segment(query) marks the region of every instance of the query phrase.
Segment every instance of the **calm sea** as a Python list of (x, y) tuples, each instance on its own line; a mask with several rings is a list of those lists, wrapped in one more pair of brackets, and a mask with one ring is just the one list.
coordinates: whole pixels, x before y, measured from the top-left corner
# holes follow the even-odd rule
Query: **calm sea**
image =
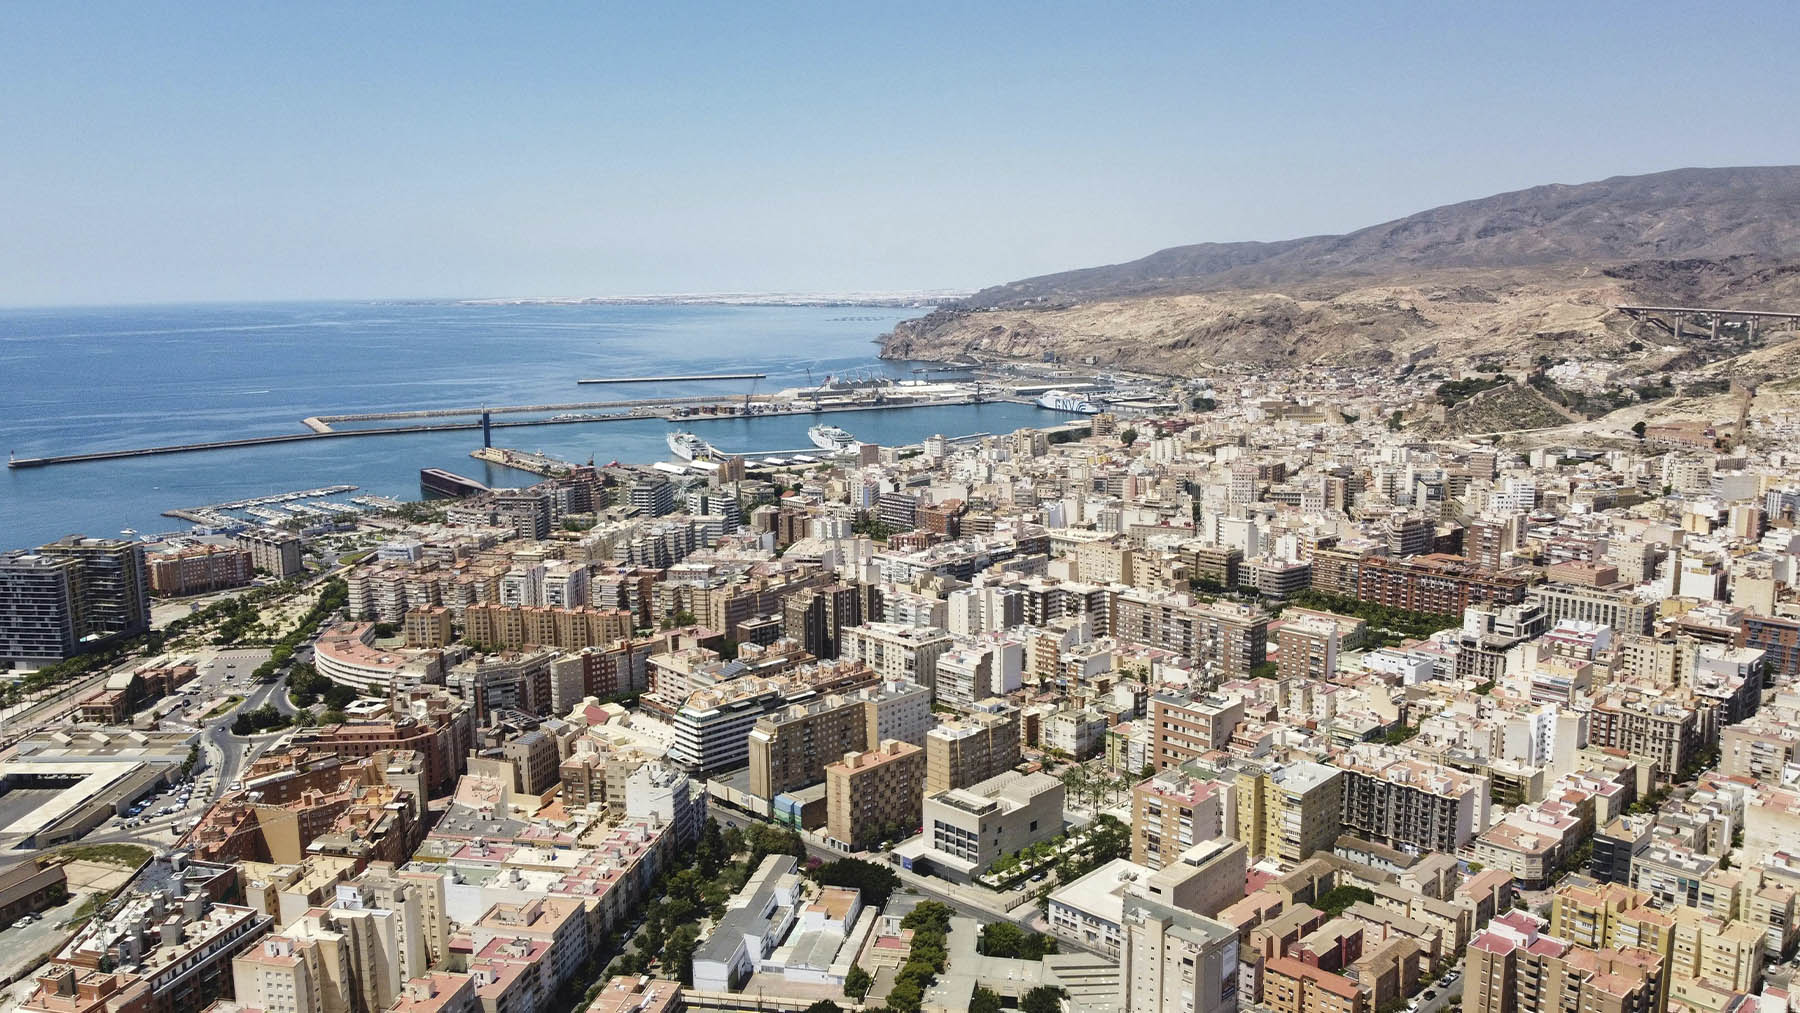
[[(689, 394), (742, 395), (749, 383), (577, 386), (577, 378), (678, 373), (767, 372), (758, 392), (798, 386), (857, 369), (911, 377), (912, 364), (876, 360), (873, 338), (916, 311), (890, 308), (560, 305), (493, 306), (446, 303), (328, 303), (0, 311), (0, 448), (24, 457), (300, 432), (300, 419), (314, 414), (623, 399)], [(35, 544), (71, 533), (165, 532), (187, 527), (161, 511), (335, 484), (353, 484), (362, 493), (417, 500), (419, 468), (437, 466), (498, 486), (527, 484), (536, 478), (471, 459), (480, 433), (463, 431), (310, 442), (13, 470), (0, 474), (0, 549)], [(664, 439), (672, 424), (643, 420), (494, 430), (494, 444), (584, 461), (639, 463), (669, 459)], [(1025, 405), (995, 404), (843, 414), (829, 417), (861, 438), (887, 444), (1053, 423), (1063, 416)], [(804, 448), (811, 416), (697, 421), (691, 428), (725, 451)]]

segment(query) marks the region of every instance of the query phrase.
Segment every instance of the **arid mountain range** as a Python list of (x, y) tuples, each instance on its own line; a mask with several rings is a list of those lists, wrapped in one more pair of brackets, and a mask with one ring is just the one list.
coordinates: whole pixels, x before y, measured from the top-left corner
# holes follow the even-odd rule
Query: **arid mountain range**
[[(1679, 170), (1575, 185), (1547, 185), (1442, 207), (1350, 233), (1265, 243), (1202, 244), (1167, 249), (1129, 263), (1062, 272), (989, 288), (897, 327), (881, 339), (885, 357), (1059, 359), (1193, 374), (1219, 364), (1494, 365), (1522, 370), (1548, 359), (1619, 360), (1637, 374), (1702, 367), (1755, 349), (1738, 346), (1658, 356), (1654, 329), (1614, 310), (1622, 302), (1800, 311), (1800, 166)], [(1754, 343), (1761, 350), (1789, 341), (1792, 334), (1770, 327)], [(1800, 345), (1793, 355), (1773, 356), (1772, 368), (1800, 374)]]

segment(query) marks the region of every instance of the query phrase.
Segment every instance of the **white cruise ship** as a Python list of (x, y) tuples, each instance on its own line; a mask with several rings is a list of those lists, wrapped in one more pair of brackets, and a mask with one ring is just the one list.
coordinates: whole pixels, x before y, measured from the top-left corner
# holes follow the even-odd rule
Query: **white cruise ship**
[(677, 431), (667, 434), (667, 443), (671, 453), (684, 460), (690, 461), (716, 456), (717, 452), (711, 445), (693, 433), (684, 431)]
[(859, 443), (851, 433), (837, 426), (826, 424), (812, 426), (808, 431), (808, 436), (814, 445), (824, 450), (836, 453), (848, 452), (858, 447)]
[(1037, 399), (1037, 405), (1052, 410), (1090, 414), (1098, 414), (1101, 409), (1080, 395), (1061, 390), (1050, 390)]

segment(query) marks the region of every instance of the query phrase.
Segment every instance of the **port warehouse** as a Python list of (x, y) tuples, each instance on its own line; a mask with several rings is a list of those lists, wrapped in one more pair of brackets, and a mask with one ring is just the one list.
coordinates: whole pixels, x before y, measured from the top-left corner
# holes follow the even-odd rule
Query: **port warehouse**
[(77, 840), (112, 816), (126, 812), (134, 803), (174, 781), (199, 733), (82, 730), (75, 732), (42, 732), (20, 741), (11, 757), (0, 765), (0, 848), (41, 849)]

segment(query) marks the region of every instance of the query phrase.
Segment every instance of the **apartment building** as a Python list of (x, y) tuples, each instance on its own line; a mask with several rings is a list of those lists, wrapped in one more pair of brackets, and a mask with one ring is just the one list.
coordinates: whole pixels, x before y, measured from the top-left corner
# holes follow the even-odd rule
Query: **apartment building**
[(1235, 824), (1237, 835), (1254, 859), (1273, 858), (1286, 865), (1296, 865), (1320, 851), (1330, 851), (1337, 838), (1345, 832), (1346, 776), (1341, 768), (1309, 761), (1275, 764), (1250, 761), (1237, 764), (1235, 779), (1237, 810)]
[(1159, 771), (1190, 761), (1212, 751), (1223, 749), (1244, 716), (1244, 700), (1236, 694), (1211, 693), (1194, 695), (1160, 692), (1151, 696), (1148, 705), (1148, 716), (1151, 727), (1151, 748), (1150, 763)]
[(834, 694), (825, 698), (792, 704), (758, 719), (747, 736), (750, 794), (766, 800), (793, 789), (818, 783), (825, 778), (826, 765), (850, 752), (867, 748), (867, 714), (862, 701)]
[(1303, 618), (1284, 622), (1276, 633), (1278, 676), (1284, 680), (1294, 678), (1328, 681), (1336, 674), (1340, 635), (1337, 624), (1327, 621)]
[(1753, 718), (1748, 721), (1722, 728), (1720, 732), (1720, 758), (1717, 770), (1724, 775), (1749, 777), (1780, 784), (1785, 768), (1800, 759), (1800, 731), (1782, 721)]
[[(233, 890), (237, 870), (201, 862), (179, 870), (165, 857), (146, 867), (140, 880), (71, 936), (36, 974), (37, 988), (20, 1007), (35, 1013), (66, 1013), (70, 1010), (122, 1008), (137, 1013), (186, 1013), (231, 990), (232, 959), (269, 931), (272, 918), (251, 907), (218, 902)], [(95, 1007), (69, 1005), (85, 993), (96, 1001)], [(128, 1001), (130, 1005), (115, 1007), (115, 1001)]]
[(382, 753), (416, 752), (421, 758), (421, 773), (426, 791), (434, 796), (451, 790), (475, 741), (475, 724), (470, 707), (439, 689), (429, 688), (390, 702), (389, 714), (302, 729), (292, 734), (291, 746), (304, 748), (317, 755), (334, 755), (355, 761)]
[(1409, 558), (1370, 556), (1361, 561), (1356, 595), (1360, 600), (1393, 608), (1459, 617), (1472, 604), (1506, 605), (1525, 601), (1527, 582), (1525, 576), (1489, 571), (1470, 565), (1460, 557), (1444, 554), (1428, 554)]
[(1185, 594), (1160, 590), (1129, 589), (1114, 596), (1109, 634), (1129, 643), (1165, 649), (1192, 660), (1207, 675), (1220, 680), (1249, 676), (1251, 669), (1266, 660), (1269, 617), (1256, 608), (1218, 603), (1204, 604)]
[(856, 584), (836, 583), (822, 586), (805, 588), (787, 596), (782, 602), (783, 630), (786, 637), (798, 641), (808, 653), (820, 658), (835, 658), (843, 656), (845, 632), (860, 625), (868, 618), (865, 609), (865, 596)]
[(234, 545), (251, 553), (252, 568), (283, 580), (300, 574), (303, 569), (303, 544), (298, 534), (277, 529), (254, 529), (238, 533), (233, 538)]
[(1137, 890), (1126, 890), (1122, 907), (1121, 955), (1122, 1007), (1135, 1013), (1231, 1013), (1239, 1009), (1239, 938), (1236, 929), (1211, 918), (1152, 898)]
[(947, 706), (962, 709), (970, 708), (975, 702), (992, 697), (1004, 696), (1020, 687), (1024, 661), (1024, 645), (1013, 639), (985, 638), (978, 641), (957, 644), (940, 655), (936, 662), (936, 699)]
[(151, 594), (161, 597), (176, 597), (206, 593), (248, 585), (255, 574), (251, 555), (247, 550), (216, 545), (200, 545), (147, 557), (148, 578)]
[(1551, 628), (1569, 620), (1608, 626), (1617, 634), (1649, 635), (1657, 612), (1655, 603), (1641, 598), (1631, 591), (1569, 583), (1544, 583), (1529, 588), (1528, 597), (1542, 609)]
[(925, 734), (926, 773), (924, 789), (927, 794), (973, 785), (1016, 767), (1021, 759), (1020, 713), (1017, 707), (996, 698), (980, 702), (975, 711), (943, 722)]
[(1597, 1013), (1656, 1013), (1663, 1009), (1661, 957), (1647, 950), (1581, 947), (1543, 932), (1541, 923), (1526, 912), (1514, 911), (1494, 919), (1468, 946), (1464, 974), (1463, 1008), (1470, 1013), (1554, 1013), (1569, 1010)]
[(1228, 780), (1211, 780), (1190, 775), (1179, 769), (1164, 772), (1135, 786), (1132, 795), (1132, 862), (1153, 870), (1162, 868), (1188, 848), (1205, 841), (1226, 836), (1228, 825), (1235, 830), (1235, 786)]
[(1197, 580), (1214, 584), (1227, 589), (1236, 587), (1240, 580), (1240, 568), (1245, 557), (1241, 548), (1193, 543), (1183, 547), (1182, 554), (1188, 565), (1190, 574)]
[(492, 724), (497, 711), (510, 710), (540, 716), (550, 714), (552, 707), (551, 682), (551, 664), (556, 651), (546, 648), (519, 652), (507, 651), (491, 654), (477, 655), (454, 665), (445, 673), (445, 686), (469, 704), (477, 725)]
[(1455, 852), (1486, 828), (1489, 808), (1488, 778), (1379, 751), (1349, 754), (1344, 761), (1342, 819), (1344, 833), (1413, 853)]
[(581, 606), (571, 607), (522, 604), (489, 603), (469, 605), (464, 611), (465, 639), (492, 649), (518, 649), (540, 646), (571, 650), (593, 647), (604, 647), (631, 637), (634, 620), (632, 613), (622, 609)]
[(1280, 956), (1266, 961), (1263, 968), (1263, 1004), (1275, 1013), (1364, 1013), (1372, 1008), (1372, 997), (1354, 981), (1342, 975), (1311, 965), (1290, 957)]
[(78, 647), (78, 629), (82, 627), (79, 567), (75, 561), (18, 550), (0, 556), (0, 664), (47, 665), (76, 654)]
[(150, 625), (150, 589), (143, 547), (139, 543), (73, 535), (31, 551), (15, 550), (0, 555), (0, 661), (28, 665), (43, 665), (104, 646), (119, 638), (147, 632)]
[(402, 627), (406, 646), (413, 649), (436, 649), (445, 647), (454, 641), (453, 617), (449, 609), (438, 605), (427, 605), (408, 610)]
[(887, 739), (871, 750), (846, 752), (840, 760), (824, 766), (827, 806), (827, 827), (830, 838), (858, 851), (888, 836), (908, 837), (920, 823), (925, 767), (924, 751), (914, 744)]
[(697, 772), (710, 772), (730, 769), (748, 763), (749, 734), (759, 720), (790, 705), (815, 698), (822, 693), (847, 693), (878, 682), (876, 675), (860, 664), (837, 662), (799, 668), (774, 678), (742, 677), (691, 694), (665, 713), (674, 733), (668, 758)]
[(1589, 713), (1589, 741), (1592, 746), (1625, 751), (1634, 759), (1655, 764), (1660, 778), (1671, 781), (1704, 747), (1697, 711), (1671, 698), (1634, 691), (1626, 691), (1609, 695), (1597, 701)]
[(948, 632), (934, 627), (915, 627), (883, 622), (850, 627), (842, 631), (841, 659), (865, 664), (884, 680), (906, 680), (925, 687), (937, 698), (937, 662), (940, 656), (952, 648), (954, 641)]

